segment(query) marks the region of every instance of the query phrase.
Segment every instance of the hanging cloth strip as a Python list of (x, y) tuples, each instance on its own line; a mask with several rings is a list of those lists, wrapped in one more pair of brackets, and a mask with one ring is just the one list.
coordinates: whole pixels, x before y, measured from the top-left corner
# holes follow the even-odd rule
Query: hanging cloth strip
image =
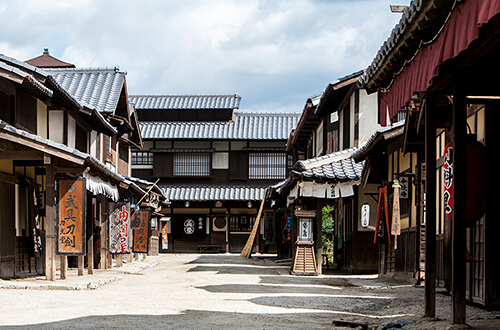
[(112, 201), (117, 202), (119, 199), (119, 195), (118, 188), (105, 181), (98, 177), (96, 177), (84, 172), (82, 176), (86, 178), (86, 189), (91, 192), (95, 195), (99, 195), (101, 194), (111, 199)]

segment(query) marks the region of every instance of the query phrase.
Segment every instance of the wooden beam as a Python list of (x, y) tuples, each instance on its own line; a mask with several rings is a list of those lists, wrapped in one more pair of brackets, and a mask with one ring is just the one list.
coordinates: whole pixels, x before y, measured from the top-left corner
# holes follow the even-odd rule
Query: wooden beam
[(1, 154), (2, 159), (7, 160), (42, 160), (43, 158), (43, 154), (38, 151), (30, 151), (25, 150), (21, 151), (3, 151)]

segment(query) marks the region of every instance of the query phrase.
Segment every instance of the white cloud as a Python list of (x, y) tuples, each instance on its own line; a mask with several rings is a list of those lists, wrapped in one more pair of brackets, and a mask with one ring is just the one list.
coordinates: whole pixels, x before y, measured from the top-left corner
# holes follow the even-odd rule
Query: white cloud
[(297, 111), (301, 111), (307, 97), (324, 89), (328, 82), (367, 67), (399, 18), (389, 12), (389, 0), (339, 1), (299, 0), (291, 1), (269, 0), (172, 0), (166, 1), (144, 0), (85, 0), (75, 1), (55, 0), (14, 1), (0, 7), (0, 17), (3, 27), (0, 31), (0, 53), (24, 60), (40, 55), (44, 48), (49, 48), (52, 55), (78, 66), (118, 66), (128, 74), (129, 93), (240, 93), (243, 98), (242, 104), (254, 109), (281, 108), (288, 109), (297, 103)]

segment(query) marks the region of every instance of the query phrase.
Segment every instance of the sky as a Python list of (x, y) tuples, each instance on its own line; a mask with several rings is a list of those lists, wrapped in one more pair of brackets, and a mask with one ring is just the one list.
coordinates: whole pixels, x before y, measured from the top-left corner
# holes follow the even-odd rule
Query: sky
[(24, 61), (39, 56), (46, 47), (52, 56), (80, 67), (118, 67), (127, 73), (126, 80), (129, 95), (202, 94), (237, 94), (242, 97), (240, 111), (301, 112), (308, 98), (324, 91), (327, 85), (339, 78), (367, 68), (400, 19), (402, 14), (390, 12), (390, 4), (410, 4), (408, 0), (152, 0), (0, 0), (0, 53)]

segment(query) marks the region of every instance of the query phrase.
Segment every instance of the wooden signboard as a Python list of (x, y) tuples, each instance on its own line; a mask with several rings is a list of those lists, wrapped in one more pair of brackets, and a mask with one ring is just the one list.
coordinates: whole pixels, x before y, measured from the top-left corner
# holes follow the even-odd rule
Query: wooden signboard
[(85, 255), (85, 231), (86, 209), (86, 185), (85, 178), (56, 178), (56, 194), (57, 198), (56, 217), (56, 254), (61, 255)]
[(149, 243), (150, 216), (151, 213), (150, 210), (139, 210), (134, 212), (131, 216), (131, 227), (133, 231), (133, 240), (132, 251), (135, 253), (148, 253)]
[(109, 235), (110, 253), (117, 254), (125, 254), (130, 253), (130, 203), (111, 203), (109, 226)]

